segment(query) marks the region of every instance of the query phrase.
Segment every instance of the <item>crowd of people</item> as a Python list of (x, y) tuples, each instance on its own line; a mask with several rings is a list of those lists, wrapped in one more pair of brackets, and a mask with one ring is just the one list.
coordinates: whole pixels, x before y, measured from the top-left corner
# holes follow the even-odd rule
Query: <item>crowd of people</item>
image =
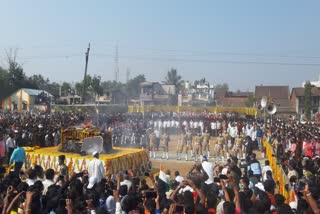
[[(188, 150), (196, 154), (191, 154), (196, 162), (187, 174), (181, 175), (178, 170), (172, 176), (169, 170), (165, 173), (162, 166), (158, 175), (146, 170), (142, 171), (129, 169), (114, 175), (109, 175), (95, 151), (86, 171), (76, 173), (69, 170), (65, 163), (65, 155), (59, 156), (59, 170), (49, 169), (45, 170), (40, 166), (28, 166), (23, 145), (45, 145), (47, 131), (59, 134), (58, 129), (64, 126), (74, 125), (90, 119), (87, 115), (64, 113), (45, 115), (17, 115), (8, 113), (1, 116), (3, 154), (3, 158), (8, 157), (9, 164), (15, 163), (14, 169), (7, 174), (4, 167), (0, 167), (0, 207), (3, 213), (104, 213), (118, 214), (133, 213), (205, 213), (233, 213), (319, 213), (320, 197), (320, 156), (320, 132), (316, 124), (300, 122), (293, 120), (274, 120), (267, 123), (252, 118), (248, 119), (201, 114), (163, 115), (161, 113), (145, 115), (137, 114), (127, 114), (105, 116), (103, 127), (115, 129), (118, 124), (139, 127), (144, 130), (146, 137), (146, 148), (150, 150), (151, 157), (155, 157), (157, 142), (156, 130), (161, 130), (160, 146), (164, 148), (169, 142), (176, 128), (178, 137), (177, 160), (181, 159), (181, 153), (186, 150), (186, 159), (188, 159)], [(262, 140), (264, 136), (272, 146), (274, 155), (288, 177), (288, 181), (284, 188), (294, 193), (287, 199), (279, 193), (279, 184), (275, 178), (268, 159), (264, 164), (257, 160), (257, 154), (264, 151)], [(23, 133), (29, 136), (39, 132), (44, 137), (35, 141), (24, 141)], [(163, 122), (174, 120), (176, 125), (163, 127)], [(168, 151), (164, 150), (161, 158), (168, 159)], [(211, 154), (220, 161), (210, 161)], [(214, 147), (214, 152), (210, 154), (210, 142)], [(194, 126), (195, 121), (202, 125)]]

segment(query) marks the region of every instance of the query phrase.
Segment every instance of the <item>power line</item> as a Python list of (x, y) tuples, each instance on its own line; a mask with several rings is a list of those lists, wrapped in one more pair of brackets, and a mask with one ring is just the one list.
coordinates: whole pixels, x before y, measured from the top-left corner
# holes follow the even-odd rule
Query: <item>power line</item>
[[(292, 66), (320, 66), (320, 63), (298, 63), (278, 61), (277, 62), (273, 61), (259, 61), (237, 60), (216, 60), (200, 59), (174, 58), (166, 57), (142, 56), (126, 55), (122, 55), (123, 58), (138, 60), (153, 61), (164, 61), (175, 62), (198, 63), (221, 64), (246, 64), (265, 65), (269, 65)], [(79, 57), (83, 56), (80, 54), (69, 54), (65, 55), (43, 56), (29, 56), (19, 57), (19, 60), (35, 60), (33, 59), (42, 60), (46, 60), (63, 58), (67, 59)], [(118, 62), (119, 58), (117, 48), (116, 49), (115, 55), (110, 54), (98, 53), (94, 53), (89, 55), (93, 58), (105, 58), (107, 57), (114, 58), (115, 64), (115, 79), (119, 79), (119, 66)], [(1, 58), (6, 59), (5, 56)]]

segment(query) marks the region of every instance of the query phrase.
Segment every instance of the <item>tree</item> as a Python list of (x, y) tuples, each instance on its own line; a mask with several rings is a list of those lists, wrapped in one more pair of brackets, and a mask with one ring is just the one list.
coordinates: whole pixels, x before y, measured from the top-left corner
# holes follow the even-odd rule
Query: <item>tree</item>
[(71, 87), (71, 84), (67, 82), (63, 82), (61, 86), (61, 92), (63, 96), (67, 96), (68, 95), (68, 91)]
[(222, 89), (228, 91), (229, 91), (229, 87), (227, 83), (222, 83), (224, 84), (217, 84), (215, 87), (215, 89)]
[(305, 88), (304, 95), (304, 115), (307, 120), (310, 120), (311, 118), (311, 112), (312, 106), (311, 102), (312, 94), (312, 86), (310, 82), (308, 81), (307, 81), (304, 87)]
[(181, 76), (179, 74), (178, 76), (177, 70), (172, 68), (171, 70), (167, 72), (167, 76), (165, 78), (165, 84), (168, 84), (175, 85), (176, 89), (176, 95), (180, 90), (181, 88), (182, 90), (183, 84), (184, 81), (183, 81)]
[(249, 96), (246, 102), (245, 103), (246, 107), (253, 107), (257, 100), (256, 97), (252, 96), (254, 95), (249, 95)]
[(50, 80), (48, 78), (46, 79), (40, 74), (34, 74), (33, 76), (29, 77), (29, 82), (32, 84), (36, 85), (39, 89), (43, 90), (47, 90), (45, 89), (47, 88), (49, 83), (50, 83)]
[(140, 94), (140, 89), (141, 91), (140, 84), (141, 83), (146, 81), (146, 80), (144, 75), (139, 75), (135, 77), (134, 78), (129, 80), (126, 86), (126, 88), (127, 92), (130, 97), (138, 97)]
[(103, 93), (103, 89), (101, 85), (101, 76), (96, 76), (96, 75), (92, 78), (91, 85), (92, 89), (94, 93), (95, 98), (98, 95), (102, 95)]
[(1, 84), (0, 97), (1, 99), (6, 97), (15, 91), (21, 88), (33, 88), (37, 90), (38, 86), (30, 81), (29, 80), (26, 76), (21, 65), (16, 61), (17, 57), (17, 50), (14, 51), (10, 50), (6, 51), (7, 57), (7, 68), (1, 67), (0, 68), (0, 86)]

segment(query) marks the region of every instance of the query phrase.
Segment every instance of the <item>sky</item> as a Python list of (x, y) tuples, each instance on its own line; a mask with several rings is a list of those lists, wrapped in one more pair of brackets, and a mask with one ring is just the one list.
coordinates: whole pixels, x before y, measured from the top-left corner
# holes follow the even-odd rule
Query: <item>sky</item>
[(320, 72), (320, 30), (318, 26), (320, 19), (320, 1), (280, 0), (263, 0), (259, 1), (249, 0), (201, 0), (197, 1), (193, 0), (129, 0), (107, 1), (57, 0), (53, 1), (33, 0), (24, 1), (12, 0), (0, 0), (1, 35), (0, 40), (0, 66), (6, 66), (6, 52), (11, 49), (17, 49), (18, 53), (17, 61), (21, 63), (27, 75), (40, 74), (59, 83), (63, 81), (76, 82), (84, 78), (85, 54), (89, 41), (91, 44), (88, 74), (101, 76), (103, 80), (114, 80), (116, 47), (118, 47), (119, 78), (122, 82), (126, 82), (126, 72), (130, 70), (130, 78), (143, 73), (149, 81), (163, 81), (168, 70), (175, 67), (183, 79), (193, 82), (204, 77), (213, 84), (228, 83), (232, 90), (253, 90), (256, 85), (286, 85), (299, 88), (304, 80), (318, 80)]

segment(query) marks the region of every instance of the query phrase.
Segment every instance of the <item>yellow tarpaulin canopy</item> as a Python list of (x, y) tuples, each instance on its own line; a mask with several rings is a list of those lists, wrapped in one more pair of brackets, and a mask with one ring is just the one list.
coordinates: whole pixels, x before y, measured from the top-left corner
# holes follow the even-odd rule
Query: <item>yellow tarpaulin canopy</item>
[(254, 116), (258, 113), (256, 108), (235, 107), (203, 107), (183, 106), (128, 106), (128, 112), (148, 112), (157, 111), (178, 112), (201, 112), (206, 111), (214, 113), (236, 113), (250, 115)]

